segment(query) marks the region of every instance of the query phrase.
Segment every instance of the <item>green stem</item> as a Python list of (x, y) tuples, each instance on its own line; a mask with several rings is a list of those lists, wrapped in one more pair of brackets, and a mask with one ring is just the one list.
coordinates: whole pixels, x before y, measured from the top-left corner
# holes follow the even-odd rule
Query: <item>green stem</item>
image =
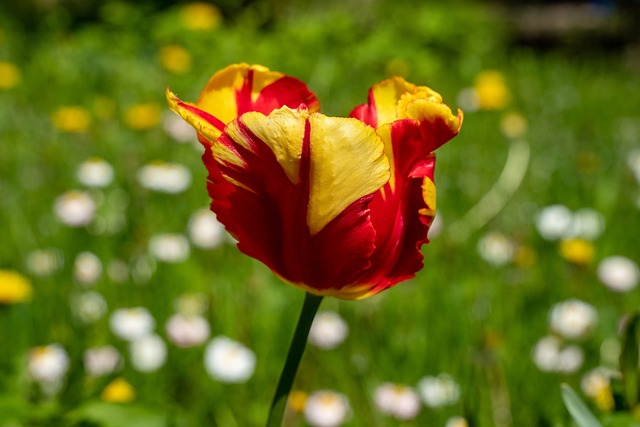
[(309, 331), (312, 323), (323, 297), (306, 293), (304, 302), (283, 370), (281, 374), (271, 406), (266, 426), (269, 427), (281, 427), (286, 403), (302, 357), (305, 349)]

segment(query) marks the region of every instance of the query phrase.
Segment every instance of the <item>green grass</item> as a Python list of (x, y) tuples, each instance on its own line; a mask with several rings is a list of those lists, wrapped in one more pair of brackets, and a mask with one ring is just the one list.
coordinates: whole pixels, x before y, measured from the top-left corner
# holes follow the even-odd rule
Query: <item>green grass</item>
[[(570, 417), (561, 400), (560, 384), (566, 382), (578, 390), (582, 373), (600, 365), (600, 347), (606, 339), (616, 338), (619, 318), (636, 310), (640, 302), (637, 290), (619, 296), (604, 288), (595, 274), (598, 260), (619, 253), (640, 262), (637, 240), (639, 187), (625, 161), (640, 139), (640, 78), (618, 52), (566, 56), (510, 46), (498, 15), (477, 3), (410, 7), (385, 1), (355, 15), (349, 2), (321, 10), (290, 6), (272, 17), (261, 2), (226, 18), (220, 27), (208, 32), (192, 32), (181, 27), (178, 8), (156, 12), (108, 2), (113, 9), (100, 20), (70, 30), (58, 9), (32, 33), (3, 17), (0, 57), (21, 69), (21, 83), (0, 93), (0, 268), (16, 270), (29, 277), (35, 291), (30, 303), (0, 307), (0, 426), (123, 425), (136, 418), (136, 425), (244, 426), (263, 425), (304, 294), (280, 282), (266, 267), (240, 254), (232, 244), (208, 251), (193, 247), (189, 259), (177, 264), (158, 263), (148, 279), (135, 274), (135, 264), (146, 254), (148, 239), (159, 232), (185, 232), (191, 212), (209, 205), (199, 148), (174, 142), (159, 126), (144, 131), (129, 128), (122, 118), (127, 107), (149, 101), (164, 107), (164, 89), (168, 86), (184, 100), (194, 100), (212, 73), (233, 62), (259, 63), (305, 80), (318, 96), (325, 114), (344, 115), (366, 99), (368, 87), (388, 76), (391, 60), (401, 64), (410, 82), (432, 86), (455, 109), (459, 90), (473, 85), (475, 76), (488, 68), (503, 72), (513, 101), (502, 110), (467, 112), (461, 134), (437, 152), (438, 213), (444, 218), (445, 231), (424, 248), (426, 268), (413, 280), (365, 301), (351, 302), (326, 299), (320, 310), (337, 310), (349, 324), (350, 336), (334, 351), (308, 347), (294, 388), (308, 392), (328, 388), (348, 395), (354, 413), (345, 426), (443, 426), (450, 416), (463, 415), (478, 426), (496, 426), (495, 409), (508, 413), (513, 426), (570, 426)], [(161, 336), (176, 297), (193, 291), (207, 295), (212, 336), (227, 335), (256, 351), (257, 371), (246, 384), (224, 384), (207, 377), (202, 360), (203, 348), (183, 350), (169, 344), (168, 361), (156, 374), (137, 373), (126, 360), (119, 374), (132, 384), (137, 394), (136, 403), (113, 407), (95, 403), (107, 380), (87, 380), (82, 367), (82, 351), (93, 345), (113, 344), (128, 358), (127, 347), (108, 330), (108, 314), (94, 324), (84, 325), (73, 316), (71, 301), (84, 288), (73, 280), (73, 260), (82, 250), (96, 253), (106, 268), (112, 260), (123, 260), (133, 271), (125, 283), (114, 283), (105, 273), (93, 288), (104, 296), (110, 312), (121, 307), (145, 306), (154, 314)], [(554, 303), (574, 297), (596, 306), (600, 321), (591, 335), (578, 343), (585, 351), (585, 363), (576, 374), (564, 375), (541, 372), (532, 362), (531, 351), (537, 340), (548, 333), (548, 311)], [(585, 266), (572, 265), (559, 255), (556, 243), (543, 240), (532, 222), (540, 208), (555, 203), (596, 209), (606, 217), (606, 230), (595, 242), (595, 259)], [(505, 111), (517, 111), (527, 118), (530, 156), (524, 181), (497, 212), (456, 240), (455, 227), (465, 227), (465, 216), (497, 182), (513, 142), (501, 134), (499, 125)], [(98, 218), (125, 218), (121, 226), (104, 233), (94, 226), (72, 229), (58, 222), (53, 213), (54, 200), (67, 190), (83, 188), (74, 176), (77, 166), (90, 156), (99, 156), (115, 166), (115, 182), (91, 193), (104, 201), (98, 208)], [(403, 423), (381, 414), (371, 400), (376, 385), (388, 381), (415, 386), (421, 377), (447, 372), (461, 385), (461, 400), (451, 408), (423, 409), (417, 419)], [(53, 399), (43, 399), (26, 375), (26, 357), (31, 347), (57, 342), (68, 351), (72, 363), (64, 387)], [(140, 187), (135, 176), (139, 167), (152, 160), (182, 163), (192, 171), (192, 186), (178, 195), (154, 193)], [(489, 231), (500, 231), (535, 254), (533, 265), (492, 267), (476, 251), (478, 239)], [(49, 117), (62, 105), (81, 105), (93, 119), (86, 133), (72, 134), (56, 130)], [(191, 53), (192, 68), (178, 76), (163, 69), (156, 57), (166, 44), (179, 44)], [(28, 254), (45, 247), (58, 250), (64, 261), (60, 269), (43, 278), (27, 269)], [(95, 100), (107, 100), (113, 111), (101, 115)], [(288, 425), (307, 425), (298, 414)]]

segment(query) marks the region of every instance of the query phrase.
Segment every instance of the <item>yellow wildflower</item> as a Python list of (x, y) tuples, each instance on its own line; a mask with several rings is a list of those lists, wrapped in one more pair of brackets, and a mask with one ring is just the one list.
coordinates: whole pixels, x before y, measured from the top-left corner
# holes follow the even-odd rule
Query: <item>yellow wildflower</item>
[(185, 6), (182, 10), (182, 19), (184, 24), (188, 29), (195, 30), (210, 30), (218, 26), (221, 20), (221, 15), (219, 10), (212, 4), (201, 2), (195, 2)]
[(19, 303), (27, 300), (31, 297), (32, 291), (31, 285), (28, 279), (19, 273), (12, 270), (0, 270), (0, 304), (8, 304)]
[(162, 66), (168, 71), (177, 74), (183, 74), (187, 72), (191, 69), (191, 55), (186, 49), (178, 45), (169, 45), (161, 48), (159, 55), (159, 59)]
[(124, 403), (132, 401), (135, 397), (135, 391), (131, 385), (123, 378), (116, 378), (104, 388), (101, 394), (101, 399), (108, 402)]
[(146, 130), (155, 127), (159, 122), (161, 113), (161, 109), (158, 104), (152, 103), (143, 103), (134, 105), (126, 109), (124, 113), (124, 120), (127, 125), (133, 129), (140, 130)]
[(595, 255), (595, 249), (592, 243), (583, 239), (575, 238), (573, 239), (566, 239), (560, 242), (560, 248), (559, 246), (560, 255), (568, 261), (576, 264), (583, 265), (589, 264), (593, 259)]
[(9, 89), (15, 87), (19, 83), (21, 79), (21, 75), (20, 71), (17, 66), (12, 63), (8, 62), (0, 62), (0, 89)]
[(498, 71), (492, 70), (488, 70), (480, 73), (476, 78), (474, 88), (478, 96), (479, 106), (480, 109), (500, 109), (506, 106), (510, 100), (511, 97), (510, 92), (506, 84), (503, 74)]
[(301, 413), (304, 409), (308, 396), (306, 392), (298, 390), (293, 390), (290, 394), (288, 398), (287, 405), (293, 412), (297, 413)]
[(55, 127), (64, 132), (76, 133), (85, 132), (88, 128), (91, 122), (91, 119), (88, 112), (83, 108), (75, 106), (64, 106), (56, 110), (52, 116), (52, 122)]
[(608, 383), (607, 385), (599, 389), (594, 399), (596, 405), (600, 410), (605, 411), (610, 411), (614, 408), (615, 404), (612, 393), (611, 387)]

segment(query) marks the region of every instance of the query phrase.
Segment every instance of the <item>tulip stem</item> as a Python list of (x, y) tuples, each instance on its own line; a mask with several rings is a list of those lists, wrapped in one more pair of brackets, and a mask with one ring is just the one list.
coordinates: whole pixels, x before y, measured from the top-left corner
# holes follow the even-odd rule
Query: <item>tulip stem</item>
[(323, 297), (306, 293), (304, 302), (289, 350), (285, 364), (281, 374), (271, 406), (266, 426), (269, 427), (281, 427), (287, 400), (306, 346), (309, 331), (312, 323)]

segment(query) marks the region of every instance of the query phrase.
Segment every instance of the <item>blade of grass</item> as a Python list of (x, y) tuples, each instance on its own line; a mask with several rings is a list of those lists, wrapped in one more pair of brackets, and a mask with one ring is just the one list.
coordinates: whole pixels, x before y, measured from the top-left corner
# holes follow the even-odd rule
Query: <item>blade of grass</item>
[(578, 425), (580, 427), (602, 427), (602, 425), (590, 411), (585, 404), (570, 386), (566, 384), (561, 384), (561, 390), (562, 398), (566, 407), (574, 420)]

